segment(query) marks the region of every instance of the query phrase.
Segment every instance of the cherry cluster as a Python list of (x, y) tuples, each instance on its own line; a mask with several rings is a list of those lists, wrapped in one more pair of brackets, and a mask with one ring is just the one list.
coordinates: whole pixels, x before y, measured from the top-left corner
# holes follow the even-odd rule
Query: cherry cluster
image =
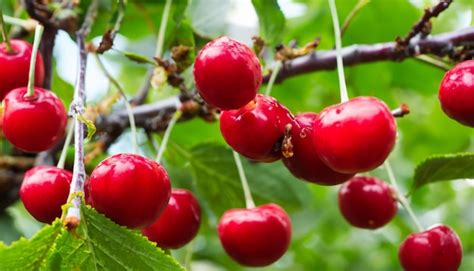
[[(281, 160), (291, 173), (298, 178), (313, 183), (326, 186), (342, 184), (339, 193), (339, 207), (344, 218), (353, 226), (366, 229), (377, 229), (388, 223), (398, 211), (396, 190), (378, 178), (354, 175), (375, 169), (384, 163), (395, 145), (397, 128), (395, 120), (386, 104), (375, 97), (359, 97), (325, 108), (319, 113), (307, 112), (294, 115), (273, 97), (257, 93), (263, 78), (259, 60), (246, 45), (226, 37), (221, 37), (207, 44), (198, 54), (194, 68), (194, 75), (197, 88), (202, 98), (208, 103), (220, 109), (220, 130), (226, 142), (232, 149), (250, 160), (267, 163)], [(284, 210), (275, 204), (268, 204), (259, 207), (226, 211), (218, 226), (220, 240), (227, 253), (236, 261), (246, 266), (265, 266), (279, 259), (286, 251), (291, 240), (291, 222)], [(461, 261), (462, 250), (458, 235), (447, 226), (440, 225), (423, 232), (410, 235), (400, 247), (399, 258), (405, 270), (457, 270)], [(440, 93), (440, 99), (447, 114), (462, 123), (471, 125), (474, 118), (474, 72), (472, 62), (465, 62), (446, 74)], [(469, 95), (471, 100), (456, 100)]]
[[(319, 113), (307, 112), (294, 115), (273, 97), (257, 93), (262, 81), (260, 61), (246, 45), (226, 37), (221, 37), (207, 44), (198, 54), (194, 67), (194, 75), (198, 92), (207, 103), (220, 109), (220, 129), (225, 140), (236, 152), (253, 161), (269, 163), (281, 160), (294, 176), (311, 183), (328, 186), (342, 184), (339, 191), (339, 207), (344, 218), (353, 226), (366, 229), (377, 229), (388, 223), (397, 214), (397, 191), (380, 179), (354, 175), (372, 170), (383, 164), (395, 145), (397, 129), (395, 120), (386, 104), (375, 97), (358, 97), (326, 108)], [(157, 162), (135, 154), (116, 154), (102, 161), (85, 181), (85, 202), (120, 225), (142, 230), (143, 234), (163, 248), (176, 249), (190, 242), (198, 233), (201, 217), (200, 206), (195, 196), (189, 191), (182, 189), (172, 189), (166, 170)], [(11, 40), (11, 49), (0, 43), (0, 96), (3, 100), (2, 130), (6, 138), (18, 149), (33, 153), (47, 150), (63, 138), (67, 121), (67, 113), (61, 100), (52, 92), (39, 87), (27, 88), (28, 81), (41, 86), (44, 78), (44, 70), (41, 55), (37, 56), (33, 77), (28, 75), (33, 46), (23, 41)], [(228, 210), (223, 214), (217, 227), (220, 240), (226, 252), (238, 263), (248, 266), (266, 266), (281, 258), (291, 243), (291, 220), (283, 208), (273, 203), (255, 207)], [(461, 262), (462, 250), (459, 238), (453, 230), (444, 225), (437, 225), (419, 233), (414, 233), (406, 238), (399, 249), (399, 257), (404, 270), (457, 270)], [(20, 191), (20, 197), (26, 208), (38, 221), (50, 223), (62, 214), (61, 206), (68, 201), (73, 174), (65, 169), (51, 166), (37, 166), (26, 172)], [(465, 125), (474, 127), (474, 61), (465, 61), (446, 73), (440, 88), (439, 97), (443, 109), (447, 115)]]

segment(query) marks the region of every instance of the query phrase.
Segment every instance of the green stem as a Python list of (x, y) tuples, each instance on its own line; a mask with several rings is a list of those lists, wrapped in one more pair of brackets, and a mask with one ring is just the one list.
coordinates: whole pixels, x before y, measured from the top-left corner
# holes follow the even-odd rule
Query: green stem
[(34, 19), (26, 20), (9, 16), (7, 15), (3, 15), (3, 18), (4, 22), (10, 24), (19, 26), (25, 28), (27, 28), (32, 25), (32, 22), (36, 22)]
[(194, 242), (192, 241), (187, 245), (185, 257), (184, 262), (184, 267), (185, 267), (187, 271), (191, 271), (192, 269), (191, 265), (193, 252), (193, 246)]
[(123, 89), (119, 83), (108, 71), (98, 55), (94, 53), (94, 55), (99, 67), (104, 74), (109, 80), (117, 89), (124, 100), (125, 105), (127, 113), (129, 120), (132, 137), (132, 145), (135, 153), (139, 154), (139, 150), (137, 136), (137, 132), (135, 120), (131, 105)]
[(445, 71), (447, 71), (453, 68), (444, 62), (433, 57), (431, 57), (427, 55), (419, 55), (415, 57), (415, 59), (441, 69)]
[(35, 29), (35, 33), (33, 46), (33, 50), (31, 56), (30, 62), (29, 77), (28, 85), (27, 89), (28, 89), (27, 93), (24, 97), (32, 97), (34, 96), (35, 74), (35, 69), (38, 51), (44, 29), (43, 25), (38, 24)]
[(328, 0), (331, 12), (333, 24), (335, 38), (336, 48), (336, 53), (337, 67), (339, 80), (340, 90), (340, 94), (341, 102), (345, 102), (349, 100), (348, 95), (346, 83), (344, 75), (344, 70), (342, 57), (341, 46), (342, 48), (341, 41), (341, 34), (339, 24), (339, 22), (335, 0)]
[(408, 201), (399, 188), (394, 174), (392, 169), (389, 163), (388, 159), (387, 159), (384, 164), (386, 170), (390, 181), (397, 194), (397, 198), (400, 203), (407, 211), (409, 215), (419, 232), (425, 231), (424, 230), (417, 218)]
[(371, 0), (359, 0), (350, 12), (349, 14), (344, 21), (344, 22), (341, 28), (341, 36), (343, 36), (353, 19), (362, 8), (367, 5), (370, 1)]
[(64, 169), (66, 159), (67, 155), (67, 150), (71, 142), (73, 134), (74, 128), (74, 121), (72, 121), (69, 125), (69, 126), (66, 138), (61, 153), (57, 166), (59, 168)]
[(178, 109), (173, 115), (171, 119), (168, 124), (168, 126), (165, 131), (162, 142), (161, 143), (156, 159), (157, 162), (159, 163), (161, 160), (165, 150), (171, 134), (171, 132), (174, 126), (181, 116), (182, 115), (182, 111)]
[(163, 12), (159, 30), (157, 44), (155, 54), (156, 57), (161, 57), (163, 49), (164, 40), (165, 36), (167, 23), (168, 19), (170, 13), (172, 0), (166, 0), (165, 6)]
[(243, 190), (246, 203), (246, 207), (247, 209), (254, 208), (255, 206), (248, 183), (244, 170), (239, 154), (233, 150), (233, 154), (236, 166), (240, 177), (241, 183)]
[(265, 95), (269, 96), (271, 94), (272, 88), (276, 79), (277, 76), (279, 72), (283, 65), (282, 61), (277, 61), (276, 65), (274, 69), (271, 74), (270, 78), (268, 82), (266, 90)]
[(7, 53), (9, 54), (13, 54), (14, 52), (13, 48), (12, 48), (8, 33), (7, 33), (5, 24), (4, 19), (4, 17), (2, 8), (0, 8), (0, 26), (2, 34), (3, 39), (5, 43)]

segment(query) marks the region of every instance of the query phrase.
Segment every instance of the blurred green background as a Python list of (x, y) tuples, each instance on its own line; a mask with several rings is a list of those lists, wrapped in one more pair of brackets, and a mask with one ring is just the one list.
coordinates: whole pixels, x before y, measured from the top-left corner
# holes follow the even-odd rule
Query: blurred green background
[[(399, 244), (415, 228), (401, 207), (396, 218), (382, 229), (371, 231), (352, 228), (341, 216), (337, 206), (337, 187), (325, 187), (308, 184), (291, 177), (280, 161), (272, 164), (245, 163), (246, 171), (257, 203), (275, 202), (281, 205), (290, 213), (293, 223), (293, 238), (290, 249), (282, 259), (263, 270), (401, 270), (397, 256)], [(403, 192), (409, 190), (416, 165), (431, 155), (474, 151), (474, 130), (461, 125), (445, 116), (441, 110), (437, 98), (438, 87), (444, 72), (440, 69), (412, 59), (400, 63), (382, 62), (345, 68), (350, 96), (369, 95), (382, 99), (393, 109), (401, 103), (407, 103), (411, 109), (410, 115), (397, 120), (399, 131), (397, 146), (389, 158)], [(195, 191), (204, 209), (204, 217), (200, 233), (193, 243), (193, 270), (246, 270), (230, 260), (221, 247), (216, 232), (217, 220), (227, 208), (243, 207), (243, 196), (231, 155), (220, 134), (218, 123), (208, 123), (198, 119), (176, 125), (165, 158), (165, 165), (171, 176), (173, 185)], [(474, 270), (474, 179), (431, 184), (416, 191), (410, 198), (413, 207), (424, 227), (440, 222), (451, 226), (461, 237), (464, 250), (463, 262), (460, 270)], [(184, 15), (184, 22), (197, 34), (191, 39), (182, 39), (188, 44), (200, 46), (209, 39), (225, 34), (250, 44), (251, 37), (258, 34), (258, 20), (251, 2), (246, 0), (191, 0), (186, 12), (173, 16)], [(343, 46), (391, 41), (408, 33), (413, 23), (421, 17), (423, 9), (438, 1), (420, 0), (372, 0), (355, 17), (343, 38)], [(327, 0), (280, 0), (279, 5), (286, 17), (286, 27), (273, 30), (281, 33), (281, 42), (286, 43), (296, 39), (301, 46), (321, 36), (320, 50), (334, 47), (333, 30)], [(273, 88), (272, 95), (294, 112), (318, 111), (339, 101), (338, 79), (335, 71), (322, 71), (287, 79)], [(125, 21), (114, 47), (152, 57), (164, 1), (129, 1)], [(67, 103), (71, 102), (75, 70), (75, 45), (66, 33), (59, 33), (54, 54), (56, 70), (52, 89)], [(30, 236), (42, 226), (30, 218), (18, 202), (0, 216), (0, 240), (9, 243), (23, 236)], [(131, 96), (141, 86), (147, 67), (131, 62), (117, 52), (111, 51), (104, 56), (106, 65)], [(474, 25), (474, 3), (470, 0), (456, 0), (449, 9), (433, 21), (433, 33), (453, 31)], [(94, 60), (90, 58), (87, 84), (88, 104), (97, 103), (107, 95), (110, 85), (100, 73)], [(113, 1), (105, 0), (92, 36), (100, 36), (113, 11)], [(358, 0), (337, 0), (337, 7), (341, 24)], [(174, 88), (163, 87), (150, 93), (148, 103), (179, 93)], [(129, 134), (125, 134), (109, 149), (109, 153), (130, 151)], [(153, 152), (141, 131), (142, 152), (151, 156)], [(272, 52), (267, 52), (265, 71), (273, 67)], [(173, 21), (167, 35), (168, 44), (181, 38), (172, 35)], [(386, 171), (378, 169), (368, 174), (387, 179)], [(183, 259), (187, 248), (172, 252), (179, 260)], [(185, 75), (190, 85), (192, 80), (191, 72), (187, 71)], [(17, 1), (1, 1), (6, 8)], [(89, 1), (84, 1), (80, 4), (85, 7)]]

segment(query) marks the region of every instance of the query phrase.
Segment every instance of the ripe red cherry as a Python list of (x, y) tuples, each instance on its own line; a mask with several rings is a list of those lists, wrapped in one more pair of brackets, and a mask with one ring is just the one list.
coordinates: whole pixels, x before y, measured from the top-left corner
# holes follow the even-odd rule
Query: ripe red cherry
[(26, 152), (38, 152), (46, 150), (50, 148), (58, 142), (63, 137), (67, 122), (67, 114), (64, 106), (61, 100), (52, 92), (41, 88), (35, 87), (35, 92), (34, 96), (30, 98), (24, 97), (27, 92), (27, 87), (13, 89), (8, 93), (3, 102), (4, 109), (3, 118), (3, 131), (6, 138), (16, 147)]
[(72, 175), (69, 171), (51, 166), (36, 166), (25, 173), (24, 179), (20, 189), (20, 197), (25, 207), (32, 216), (39, 221), (46, 223), (51, 223), (58, 217), (60, 217), (62, 212), (61, 206), (67, 202)]
[(410, 234), (405, 240), (400, 247), (399, 252), (399, 257), (401, 264), (405, 271), (457, 271), (461, 263), (462, 257), (462, 246), (459, 237), (452, 229), (445, 225), (434, 225), (424, 232)]
[(154, 161), (138, 155), (132, 154), (116, 154), (102, 161), (93, 171), (90, 177), (85, 184), (85, 188), (86, 202), (97, 210), (117, 223), (132, 228), (141, 228), (151, 225), (159, 216), (168, 204), (171, 192), (171, 188), (169, 178), (166, 171), (161, 165)]
[[(25, 41), (19, 40), (11, 40), (11, 43), (14, 53), (8, 53), (4, 42), (0, 44), (0, 100), (2, 100), (8, 92), (14, 89), (27, 86), (30, 62), (32, 51), (32, 45)], [(35, 85), (40, 87), (43, 83), (44, 77), (44, 68), (41, 54), (38, 54), (37, 57), (35, 69)]]
[(451, 118), (467, 126), (474, 127), (474, 60), (468, 60), (457, 65), (446, 73), (441, 83), (439, 91), (439, 98), (443, 111)]
[(220, 119), (220, 130), (226, 142), (237, 152), (250, 159), (265, 162), (271, 162), (281, 158), (280, 144), (285, 132), (285, 126), (292, 121), (292, 116), (290, 112), (275, 99), (272, 97), (258, 94), (255, 99), (243, 107), (236, 110), (222, 111)]
[(171, 196), (168, 205), (164, 211), (152, 225), (142, 230), (142, 232), (150, 240), (157, 243), (158, 246), (165, 249), (177, 249), (189, 243), (197, 234), (199, 229), (201, 217), (201, 212), (199, 203), (192, 193), (190, 191), (182, 189), (172, 189)]
[(284, 210), (276, 204), (269, 204), (249, 209), (234, 209), (226, 211), (220, 221), (218, 227), (218, 232), (221, 243), (226, 251), (234, 260), (243, 265), (248, 266), (259, 267), (269, 265), (276, 261), (287, 251), (291, 238), (291, 223), (290, 219)]
[(336, 185), (344, 182), (351, 178), (354, 174), (346, 174), (335, 172), (323, 163), (318, 156), (312, 137), (314, 121), (316, 120), (318, 115), (315, 113), (303, 113), (297, 115), (292, 123), (291, 136), (291, 141), (293, 148), (293, 156), (289, 158), (283, 158), (284, 165), (288, 168), (293, 175), (301, 179), (314, 183), (322, 185)]
[(389, 222), (396, 214), (398, 209), (395, 191), (386, 183), (376, 178), (372, 177), (359, 176), (353, 178), (342, 185), (339, 191), (339, 207), (342, 214), (347, 221), (352, 225), (356, 227), (368, 229), (375, 229), (383, 226)]
[(245, 105), (255, 97), (262, 81), (261, 67), (258, 59), (252, 51), (244, 44), (224, 36), (210, 42), (199, 52), (194, 65), (194, 76), (197, 88), (202, 98), (208, 103), (224, 110), (237, 109)]
[(320, 114), (318, 119), (315, 123), (313, 136), (317, 151), (322, 161), (331, 168), (338, 172), (350, 174), (372, 170), (382, 164), (390, 153), (395, 143), (396, 135), (396, 123), (387, 106), (381, 101), (372, 97), (358, 97), (343, 103), (331, 106), (323, 110)]

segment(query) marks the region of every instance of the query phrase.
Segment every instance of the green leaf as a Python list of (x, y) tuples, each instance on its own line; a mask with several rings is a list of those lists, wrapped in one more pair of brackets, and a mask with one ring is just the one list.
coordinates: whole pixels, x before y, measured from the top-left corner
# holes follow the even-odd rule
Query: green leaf
[(140, 64), (151, 64), (156, 65), (156, 63), (152, 60), (145, 56), (141, 55), (137, 53), (124, 51), (120, 51), (124, 56), (130, 60)]
[(227, 16), (232, 10), (233, 3), (229, 0), (192, 0), (187, 11), (193, 28), (198, 35), (211, 39), (216, 38), (226, 33), (229, 27), (229, 24), (227, 20)]
[(281, 42), (282, 36), (284, 32), (286, 22), (285, 17), (278, 4), (278, 0), (251, 0), (259, 19), (260, 33), (261, 37), (265, 40), (265, 42), (271, 45), (274, 45)]
[(8, 247), (4, 247), (0, 249), (0, 270), (40, 270), (44, 267), (44, 263), (51, 253), (61, 232), (61, 224), (58, 219), (53, 225), (47, 225), (30, 240), (22, 238)]
[(87, 129), (87, 135), (86, 142), (89, 142), (92, 138), (96, 131), (96, 128), (94, 122), (91, 120), (82, 115), (77, 115), (77, 119), (81, 122), (86, 125)]
[[(231, 208), (240, 208), (245, 207), (243, 192), (240, 181), (231, 150), (221, 145), (210, 143), (197, 145), (193, 148), (189, 152), (175, 144), (170, 144), (169, 147), (186, 158), (190, 164), (196, 181), (198, 193), (204, 198), (213, 212), (219, 216), (225, 211)], [(285, 205), (288, 208), (299, 208), (307, 203), (311, 196), (307, 187), (304, 183), (296, 179), (279, 163), (268, 164), (258, 163), (251, 163), (244, 159), (242, 160), (252, 193), (258, 204), (263, 203), (274, 202)]]
[(442, 181), (460, 179), (465, 179), (474, 178), (474, 153), (461, 153), (455, 154), (434, 156), (430, 157), (417, 166), (415, 172), (414, 183), (412, 188), (412, 192), (424, 185), (435, 182)]
[[(109, 270), (184, 270), (173, 258), (166, 254), (138, 232), (133, 231), (120, 226), (88, 207), (82, 205), (81, 212), (83, 217), (81, 223), (86, 245), (90, 253), (90, 257), (94, 260), (94, 266)], [(83, 270), (90, 270), (86, 268)]]

